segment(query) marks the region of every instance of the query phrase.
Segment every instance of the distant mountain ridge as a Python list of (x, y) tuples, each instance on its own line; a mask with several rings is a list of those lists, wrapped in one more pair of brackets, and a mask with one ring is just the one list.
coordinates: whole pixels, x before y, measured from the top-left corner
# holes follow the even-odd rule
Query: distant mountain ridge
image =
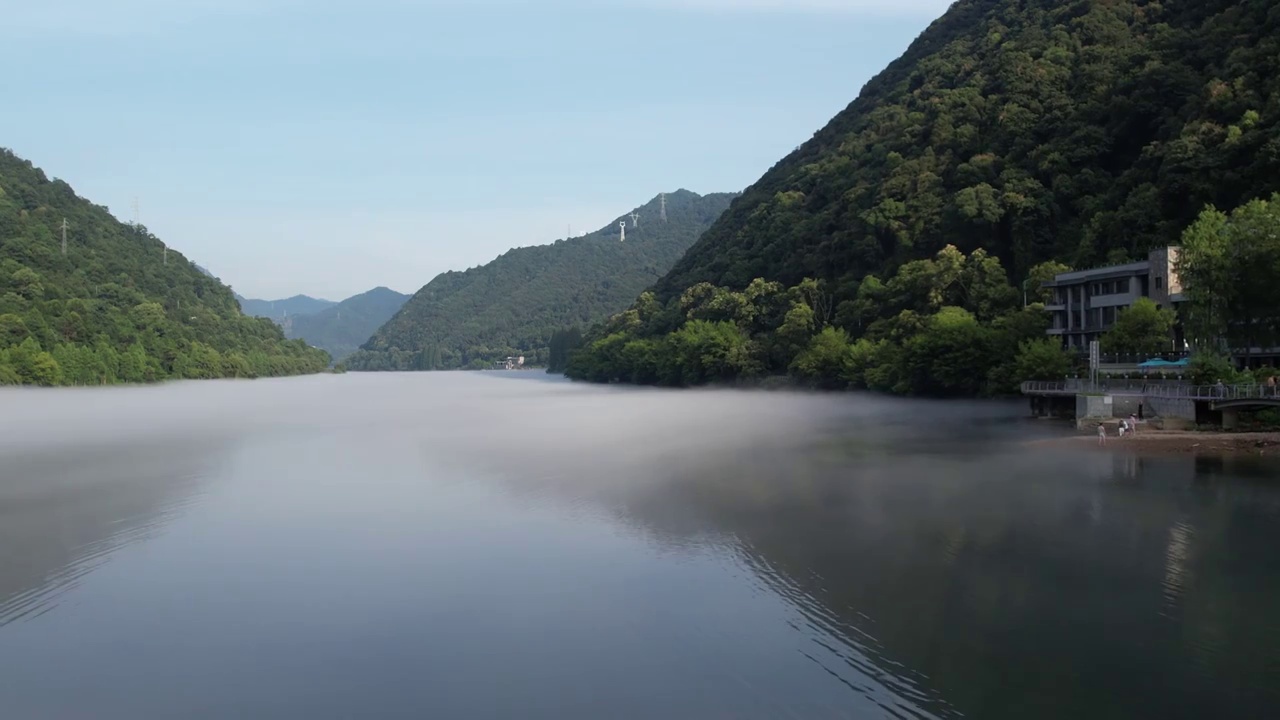
[(236, 294), (236, 299), (240, 304), (242, 312), (247, 315), (271, 319), (279, 324), (287, 317), (297, 315), (302, 315), (315, 313), (339, 304), (335, 301), (315, 298), (305, 295), (297, 295), (287, 298), (274, 300), (249, 299)]
[(352, 353), (401, 308), (411, 296), (380, 286), (366, 292), (354, 296), (310, 314), (292, 314), (282, 322), (287, 337), (301, 339), (330, 353), (336, 363)]
[[(638, 294), (659, 279), (729, 205), (735, 193), (697, 194), (686, 189), (658, 196), (586, 236), (558, 240), (552, 244), (512, 249), (489, 263), (467, 270), (442, 273), (422, 288), (346, 362), (352, 370), (392, 370), (472, 368), (488, 367), (508, 355), (524, 355), (530, 365), (546, 363), (551, 334), (570, 326), (588, 326), (626, 308)], [(620, 222), (627, 224), (625, 241), (621, 241)]]

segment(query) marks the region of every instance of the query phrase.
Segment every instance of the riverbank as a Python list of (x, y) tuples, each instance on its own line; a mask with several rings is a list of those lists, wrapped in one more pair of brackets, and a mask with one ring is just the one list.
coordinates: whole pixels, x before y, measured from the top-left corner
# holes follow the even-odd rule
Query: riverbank
[(1137, 450), (1143, 452), (1181, 454), (1243, 454), (1280, 457), (1280, 432), (1255, 432), (1233, 433), (1226, 432), (1158, 430), (1144, 427), (1138, 433), (1121, 437), (1109, 434), (1105, 445), (1098, 445), (1097, 436), (1093, 433), (1036, 441), (1031, 444), (1072, 444), (1097, 450)]

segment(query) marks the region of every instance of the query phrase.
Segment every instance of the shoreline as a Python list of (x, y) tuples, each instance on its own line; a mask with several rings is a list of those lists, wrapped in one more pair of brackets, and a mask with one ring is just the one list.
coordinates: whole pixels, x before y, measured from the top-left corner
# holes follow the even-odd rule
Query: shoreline
[(1135, 434), (1123, 438), (1109, 434), (1105, 445), (1099, 445), (1095, 433), (1083, 433), (1071, 436), (1031, 441), (1028, 445), (1063, 445), (1072, 444), (1100, 451), (1135, 450), (1146, 453), (1173, 454), (1220, 454), (1280, 457), (1280, 432), (1226, 432), (1162, 430), (1142, 428)]

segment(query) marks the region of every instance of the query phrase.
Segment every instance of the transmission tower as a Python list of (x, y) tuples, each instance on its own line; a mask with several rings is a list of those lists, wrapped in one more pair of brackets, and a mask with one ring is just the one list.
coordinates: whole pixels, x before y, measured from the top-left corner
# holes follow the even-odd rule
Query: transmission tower
[(633, 212), (630, 216), (632, 220), (632, 227), (634, 228), (638, 226), (638, 219), (639, 215), (637, 213)]
[(61, 225), (62, 236), (61, 251), (62, 255), (66, 257), (67, 251), (67, 235), (68, 223), (64, 216)]
[(625, 220), (619, 223), (620, 229), (620, 242), (625, 242), (625, 234), (626, 224)]
[(661, 205), (660, 218), (663, 223), (667, 222), (667, 218), (665, 197), (665, 193), (662, 193), (660, 198), (661, 200)]

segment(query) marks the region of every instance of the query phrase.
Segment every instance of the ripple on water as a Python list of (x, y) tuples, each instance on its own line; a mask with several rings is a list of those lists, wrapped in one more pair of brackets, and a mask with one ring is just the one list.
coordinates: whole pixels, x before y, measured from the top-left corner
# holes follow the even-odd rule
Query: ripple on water
[(96, 570), (107, 564), (119, 550), (150, 539), (200, 497), (196, 485), (201, 476), (197, 471), (158, 458), (154, 464), (132, 460), (136, 467), (120, 473), (116, 454), (73, 453), (57, 459), (45, 458), (38, 460), (49, 468), (44, 473), (26, 474), (19, 462), (10, 457), (13, 474), (0, 479), (0, 540), (9, 556), (0, 556), (0, 627), (24, 620), (32, 620), (55, 610)]
[(1189, 564), (1194, 528), (1185, 521), (1179, 521), (1170, 528), (1165, 553), (1165, 569), (1162, 585), (1163, 600), (1161, 614), (1172, 619), (1178, 619), (1183, 598), (1192, 579)]
[(764, 558), (739, 548), (739, 558), (769, 590), (787, 601), (799, 615), (787, 624), (803, 637), (807, 646), (798, 650), (803, 656), (846, 687), (864, 697), (893, 717), (918, 719), (958, 717), (960, 713), (929, 690), (927, 677), (892, 659), (881, 643), (866, 630), (842, 619), (811, 592), (806, 590)]

